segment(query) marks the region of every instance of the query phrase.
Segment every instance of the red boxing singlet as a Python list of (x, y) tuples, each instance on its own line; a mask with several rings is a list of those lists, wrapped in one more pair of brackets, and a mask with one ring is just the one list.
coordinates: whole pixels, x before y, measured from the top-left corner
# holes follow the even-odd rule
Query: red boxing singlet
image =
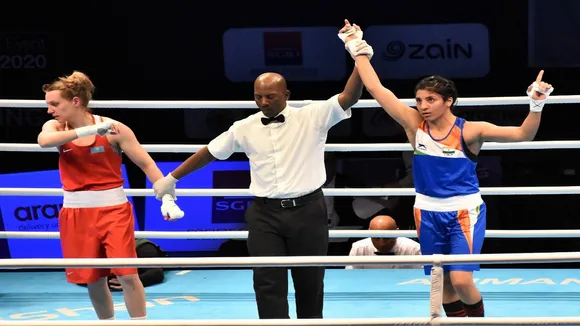
[[(84, 191), (107, 190), (124, 186), (121, 167), (122, 161), (122, 156), (113, 149), (106, 136), (94, 135), (95, 139), (93, 143), (87, 146), (79, 146), (71, 142), (62, 145), (59, 149), (59, 166), (61, 181), (63, 186), (63, 190), (71, 192), (78, 191)], [(92, 120), (95, 122), (95, 115)], [(102, 121), (102, 117), (97, 117)]]

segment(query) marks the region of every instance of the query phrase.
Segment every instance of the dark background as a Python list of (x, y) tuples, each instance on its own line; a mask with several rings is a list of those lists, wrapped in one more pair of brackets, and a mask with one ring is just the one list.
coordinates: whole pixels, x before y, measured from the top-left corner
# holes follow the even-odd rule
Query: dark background
[[(575, 1), (551, 1), (548, 9), (532, 1), (401, 1), (397, 2), (361, 1), (342, 4), (310, 1), (265, 2), (173, 1), (161, 2), (112, 1), (42, 2), (30, 4), (11, 3), (11, 12), (0, 19), (0, 37), (36, 40), (36, 45), (21, 49), (8, 48), (4, 42), (1, 55), (43, 54), (46, 59), (45, 69), (0, 69), (0, 99), (43, 99), (41, 85), (77, 69), (88, 74), (96, 86), (95, 100), (252, 100), (252, 82), (235, 83), (228, 80), (224, 72), (222, 35), (228, 28), (261, 27), (335, 26), (337, 31), (343, 26), (343, 19), (347, 18), (363, 27), (374, 25), (477, 23), (485, 25), (489, 32), (490, 73), (480, 78), (454, 78), (461, 97), (522, 96), (541, 68), (546, 70), (544, 79), (555, 86), (554, 95), (572, 95), (577, 93), (580, 62)], [(496, 230), (547, 229), (577, 229), (579, 213), (576, 195), (534, 195), (530, 196), (485, 196), (491, 210), (487, 228)], [(578, 149), (564, 150), (483, 151), (481, 155), (498, 158), (501, 163), (500, 181), (482, 178), (482, 186), (499, 182), (499, 186), (555, 186), (578, 185)], [(205, 137), (191, 137), (183, 121), (192, 118), (182, 110), (144, 110), (99, 109), (95, 112), (120, 120), (130, 126), (143, 144), (205, 144), (228, 127), (241, 114), (245, 116), (255, 111), (220, 110), (207, 121), (210, 130)], [(45, 108), (35, 109), (0, 108), (0, 142), (34, 143), (42, 123), (48, 119)], [(578, 140), (578, 104), (547, 104), (536, 140)], [(576, 251), (579, 244), (577, 239), (487, 239), (483, 250), (488, 253), (521, 252)], [(529, 110), (526, 105), (487, 107), (459, 107), (458, 114), (469, 119), (490, 121), (502, 125), (519, 125)], [(0, 152), (1, 169), (3, 173), (51, 169), (57, 168), (57, 154)], [(343, 81), (289, 82), (292, 99), (325, 99), (341, 91), (352, 68), (352, 60), (346, 60), (347, 73)], [(386, 136), (370, 136), (364, 132), (361, 113), (366, 108), (358, 108), (353, 111), (348, 137), (332, 134), (327, 143), (400, 143), (406, 141), (400, 130)], [(382, 81), (401, 98), (412, 98), (416, 78)], [(337, 153), (337, 159), (354, 158), (401, 157), (396, 151), (370, 153)], [(141, 171), (127, 161), (132, 188), (144, 188)], [(151, 154), (156, 161), (182, 161), (188, 154)], [(393, 128), (390, 118), (379, 110), (376, 117)], [(138, 216), (143, 200), (134, 198)], [(243, 155), (236, 154), (231, 160), (245, 159)], [(346, 54), (329, 52), (328, 56)], [(337, 210), (343, 205), (337, 200)], [(363, 98), (371, 98), (365, 91)]]

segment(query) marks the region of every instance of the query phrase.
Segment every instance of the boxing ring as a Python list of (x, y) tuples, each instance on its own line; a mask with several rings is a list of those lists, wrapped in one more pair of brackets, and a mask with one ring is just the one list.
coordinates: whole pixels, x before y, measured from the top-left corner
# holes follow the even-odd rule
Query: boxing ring
[[(508, 254), (409, 256), (390, 256), (260, 257), (162, 258), (114, 259), (0, 259), (0, 269), (13, 271), (0, 272), (0, 325), (74, 325), (78, 326), (99, 325), (208, 325), (409, 325), (580, 325), (580, 272), (574, 269), (516, 269), (517, 264), (580, 262), (580, 250), (575, 252)], [(325, 319), (257, 320), (251, 270), (213, 269), (227, 267), (382, 265), (434, 264), (431, 275), (426, 277), (421, 269), (376, 269), (360, 270), (328, 269), (325, 284)], [(165, 283), (146, 288), (149, 320), (130, 320), (124, 307), (122, 293), (113, 292), (117, 320), (97, 321), (85, 288), (66, 283), (64, 272), (30, 272), (29, 269), (59, 269), (73, 267), (170, 267), (179, 269), (167, 272)], [(483, 295), (487, 318), (445, 318), (441, 308), (442, 265), (458, 262), (482, 264), (482, 270), (474, 273), (475, 281)], [(91, 108), (156, 109), (255, 109), (254, 101), (91, 101)], [(196, 231), (192, 232), (136, 232), (137, 237), (153, 239), (246, 239), (247, 231)], [(556, 187), (509, 187), (481, 188), (482, 195), (541, 195), (580, 194), (580, 186)], [(579, 238), (580, 230), (487, 230), (486, 238)], [(538, 141), (518, 143), (486, 143), (481, 150), (566, 149), (580, 149), (580, 141)], [(363, 188), (359, 189), (323, 189), (326, 196), (414, 196), (414, 189)], [(326, 151), (412, 151), (410, 144), (327, 144)], [(397, 237), (416, 237), (415, 231), (330, 230), (330, 238)], [(493, 98), (460, 98), (457, 105), (464, 106), (528, 104), (528, 97), (497, 97)], [(178, 189), (177, 196), (250, 196), (247, 189)], [(0, 196), (61, 196), (63, 190), (54, 188), (0, 188)], [(143, 145), (147, 151), (153, 153), (193, 153), (205, 145)], [(0, 232), (0, 238), (43, 239), (58, 239), (58, 232)], [(0, 151), (21, 152), (56, 152), (56, 149), (44, 149), (35, 144), (0, 144)], [(46, 106), (43, 101), (22, 100), (0, 100), (0, 107), (19, 108), (38, 108)], [(550, 96), (550, 104), (580, 103), (580, 96)], [(153, 196), (152, 189), (126, 189), (127, 196)], [(289, 277), (289, 300), (291, 317), (295, 319), (292, 281)], [(486, 269), (485, 264), (511, 263), (514, 269)], [(362, 100), (354, 107), (377, 108), (375, 100)], [(300, 106), (309, 104), (315, 101), (289, 101), (289, 105)], [(403, 99), (407, 105), (414, 106), (414, 99)], [(186, 211), (186, 218), (196, 218), (192, 213)]]

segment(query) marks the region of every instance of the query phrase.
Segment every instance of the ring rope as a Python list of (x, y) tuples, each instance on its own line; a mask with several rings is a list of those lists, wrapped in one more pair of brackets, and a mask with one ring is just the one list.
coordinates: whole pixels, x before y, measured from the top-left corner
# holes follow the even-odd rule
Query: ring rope
[[(560, 195), (580, 194), (580, 186), (542, 186), (540, 187), (481, 187), (480, 191), (482, 195)], [(323, 188), (324, 196), (413, 196), (416, 194), (414, 188)], [(176, 189), (176, 195), (180, 196), (195, 197), (200, 196), (241, 196), (252, 197), (248, 189)], [(64, 191), (60, 188), (0, 188), (0, 195), (7, 196), (62, 196)], [(150, 197), (155, 195), (152, 189), (125, 189), (126, 196), (143, 196)]]
[(580, 317), (476, 317), (464, 318), (442, 317), (431, 318), (425, 317), (415, 317), (413, 318), (349, 318), (301, 319), (231, 319), (189, 320), (76, 320), (42, 320), (8, 321), (0, 320), (0, 326), (312, 326), (316, 325), (327, 326), (334, 326), (355, 325), (359, 326), (374, 325), (472, 325), (489, 325), (580, 325)]
[[(17, 259), (0, 261), (0, 265), (13, 269), (22, 268), (97, 267), (105, 266), (112, 267), (177, 266), (182, 267), (191, 265), (204, 267), (331, 266), (386, 264), (420, 264), (465, 263), (483, 264), (495, 262), (523, 263), (544, 262), (580, 262), (580, 252), (570, 253), (501, 254), (410, 256), (343, 256), (276, 257), (202, 258), (147, 258), (125, 259)], [(111, 325), (291, 325), (394, 325), (398, 324), (455, 325), (542, 324), (580, 324), (580, 318), (569, 317), (553, 318), (474, 318), (464, 319), (438, 317), (430, 318), (327, 319), (313, 320), (206, 320), (189, 321), (179, 320), (155, 321), (24, 321), (20, 322), (0, 321), (0, 325), (68, 325)], [(255, 109), (255, 103), (250, 101), (93, 101), (92, 107), (113, 108), (161, 108), (170, 109), (189, 108), (216, 109), (248, 108)], [(482, 150), (523, 149), (553, 149), (580, 148), (580, 141), (548, 141), (544, 142), (505, 143), (485, 143)], [(481, 188), (482, 195), (527, 194), (580, 193), (578, 187), (512, 187), (503, 188)], [(413, 150), (409, 143), (401, 144), (326, 144), (326, 151), (404, 151)], [(414, 195), (414, 188), (401, 189), (405, 193), (393, 193), (388, 189), (372, 189), (336, 189), (324, 190), (327, 196), (351, 195), (358, 191), (360, 196), (373, 196)], [(494, 98), (470, 98), (460, 99), (458, 106), (528, 104), (528, 97), (498, 97)], [(206, 145), (143, 145), (148, 152), (170, 152), (179, 153), (197, 151)], [(43, 149), (36, 144), (0, 144), (0, 151), (55, 152), (54, 148)], [(0, 188), (0, 194), (19, 194), (39, 191), (44, 195), (62, 195), (62, 189)], [(0, 107), (36, 108), (45, 106), (44, 101), (14, 100), (0, 100)], [(3, 232), (0, 237), (28, 237), (33, 234), (58, 238), (58, 232)], [(553, 103), (560, 104), (580, 102), (580, 96), (553, 96)], [(201, 189), (180, 189), (177, 194), (181, 196), (203, 196), (209, 190)], [(152, 196), (152, 192), (146, 189), (127, 189), (127, 195)], [(380, 107), (375, 100), (361, 100), (353, 107)], [(562, 230), (532, 231), (536, 236), (569, 232)], [(345, 232), (330, 230), (331, 237), (352, 236)], [(291, 105), (297, 106), (310, 104), (317, 101), (289, 101)], [(193, 232), (168, 232), (172, 238), (183, 233), (190, 238)], [(416, 103), (414, 99), (402, 99), (404, 103), (411, 106)], [(148, 232), (147, 237), (161, 236), (162, 232)], [(238, 236), (247, 238), (247, 231), (239, 231)], [(202, 232), (206, 236), (217, 236), (216, 232)], [(237, 196), (250, 195), (247, 190), (242, 190), (246, 194), (232, 194)], [(509, 231), (498, 231), (498, 237), (508, 235), (500, 233)], [(238, 189), (221, 189), (229, 193)], [(228, 238), (233, 238), (233, 232), (228, 232)], [(488, 231), (489, 238), (493, 232)], [(409, 231), (413, 237), (415, 232)]]
[[(160, 239), (247, 239), (248, 235), (248, 231), (135, 231), (135, 238)], [(486, 230), (485, 238), (580, 238), (580, 230)], [(406, 237), (413, 238), (418, 236), (415, 230), (329, 230), (329, 238), (359, 238), (374, 237), (387, 238)], [(59, 232), (41, 231), (37, 232), (11, 231), (0, 231), (0, 239), (60, 239)]]
[[(128, 100), (93, 100), (90, 105), (91, 108), (111, 108), (134, 109), (256, 109), (256, 103), (253, 101), (182, 101), (176, 100), (172, 101)], [(507, 105), (529, 105), (530, 98), (526, 96), (507, 96), (503, 97), (478, 97), (458, 98), (457, 106)], [(46, 107), (46, 103), (41, 100), (23, 100), (5, 99), (0, 101), (0, 107), (9, 108), (41, 108)], [(580, 95), (562, 95), (560, 96), (550, 96), (550, 104), (569, 104), (580, 103)], [(376, 108), (381, 107), (376, 100), (372, 99), (358, 101), (352, 108)], [(315, 103), (321, 103), (327, 100), (298, 100), (300, 101), (289, 100), (288, 105), (299, 107)], [(416, 106), (416, 99), (400, 99), (403, 103), (409, 106)]]
[(210, 268), (237, 267), (289, 267), (367, 265), (382, 265), (449, 264), (453, 263), (474, 264), (509, 263), (515, 264), (528, 263), (559, 263), (580, 262), (580, 252), (551, 252), (547, 253), (497, 254), (447, 255), (416, 255), (394, 256), (280, 256), (258, 257), (209, 257), (187, 258), (34, 258), (12, 259), (0, 260), (0, 268), (11, 269), (62, 268), (66, 267), (75, 268), (85, 268), (106, 267), (110, 268), (157, 267), (187, 267)]
[[(549, 149), (576, 149), (580, 148), (580, 141), (528, 141), (524, 142), (508, 142), (504, 143), (494, 142), (483, 143), (482, 150), (528, 150), (532, 149), (536, 150)], [(356, 152), (379, 151), (411, 151), (413, 149), (409, 143), (375, 143), (373, 144), (325, 144), (325, 151), (330, 152)], [(142, 145), (145, 150), (150, 153), (195, 153), (207, 145), (160, 144)], [(0, 143), (0, 151), (17, 152), (57, 152), (57, 149), (53, 147), (49, 148), (42, 148), (37, 144), (27, 143)], [(241, 152), (240, 149), (235, 152)]]
[[(407, 256), (319, 256), (297, 257), (176, 258), (94, 259), (22, 259), (0, 260), (0, 265), (10, 269), (25, 268), (94, 267), (136, 267), (199, 266), (203, 267), (332, 266), (386, 264), (419, 264), (472, 263), (483, 264), (495, 262), (514, 263), (553, 262), (580, 262), (580, 252), (568, 253), (506, 254)], [(507, 324), (534, 325), (538, 324), (563, 325), (580, 324), (579, 317), (475, 318), (470, 319), (437, 317), (433, 318), (376, 318), (372, 319), (258, 320), (178, 320), (82, 321), (0, 321), (0, 325), (42, 326), (71, 325), (83, 326), (96, 325), (154, 325), (163, 326), (192, 325), (225, 326), (254, 325), (391, 325), (412, 324), (435, 325), (502, 325)], [(178, 109), (182, 108), (221, 109), (255, 109), (254, 101), (92, 101), (91, 108), (136, 108)], [(565, 194), (579, 194), (580, 187), (508, 187), (495, 188), (481, 188), (482, 194), (510, 195), (525, 194)], [(551, 149), (580, 148), (580, 141), (549, 141), (545, 142), (504, 143), (485, 143), (482, 149), (487, 150), (500, 149)], [(412, 151), (410, 144), (327, 144), (326, 151)], [(410, 188), (394, 193), (388, 189), (372, 189), (324, 189), (326, 196), (355, 195), (353, 191), (362, 196), (414, 195), (414, 189)], [(457, 106), (528, 104), (529, 98), (522, 97), (460, 98)], [(143, 145), (150, 152), (171, 152), (178, 153), (199, 151), (204, 145)], [(0, 188), (0, 194), (39, 195), (62, 195), (62, 189)], [(54, 148), (43, 149), (36, 144), (0, 144), (0, 151), (55, 152)], [(0, 107), (15, 108), (38, 108), (46, 105), (43, 101), (29, 100), (0, 100)], [(58, 238), (58, 232), (3, 232), (0, 237), (28, 237), (33, 234)], [(580, 103), (580, 95), (568, 96), (552, 96), (552, 104)], [(202, 196), (211, 192), (204, 189), (181, 189), (176, 192), (181, 196)], [(530, 232), (536, 236), (561, 233), (576, 237), (574, 232), (559, 230), (545, 231), (515, 231), (521, 233)], [(145, 189), (127, 189), (127, 196), (153, 196), (152, 191)], [(381, 106), (374, 100), (361, 100), (353, 107), (372, 108)], [(289, 101), (290, 105), (299, 106), (323, 101)], [(190, 238), (194, 232), (168, 232), (172, 238), (182, 233)], [(330, 237), (351, 236), (352, 231), (346, 231), (343, 235), (336, 231)], [(404, 103), (411, 106), (415, 104), (415, 99), (401, 99)], [(240, 231), (238, 236), (247, 237), (247, 231)], [(214, 238), (217, 233), (201, 232)], [(246, 189), (241, 191), (246, 193), (233, 195), (250, 195)], [(222, 189), (229, 193), (238, 190)], [(228, 238), (232, 238), (233, 232), (228, 232)], [(498, 231), (498, 238), (501, 233), (514, 231)], [(492, 237), (492, 231), (488, 231), (488, 237)], [(148, 232), (148, 237), (156, 236)]]

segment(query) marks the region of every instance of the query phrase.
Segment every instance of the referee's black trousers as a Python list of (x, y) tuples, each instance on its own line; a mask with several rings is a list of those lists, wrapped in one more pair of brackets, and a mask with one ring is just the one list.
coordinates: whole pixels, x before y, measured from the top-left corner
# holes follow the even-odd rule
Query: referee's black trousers
[[(329, 235), (327, 211), (323, 193), (320, 189), (312, 193), (294, 200), (288, 200), (256, 198), (246, 212), (246, 219), (249, 233), (247, 243), (250, 256), (327, 256)], [(288, 290), (288, 269), (290, 269), (294, 285), (296, 310), (298, 318), (322, 318), (323, 308), (325, 267), (267, 267), (253, 269), (253, 279), (258, 311), (260, 319), (289, 319)]]

